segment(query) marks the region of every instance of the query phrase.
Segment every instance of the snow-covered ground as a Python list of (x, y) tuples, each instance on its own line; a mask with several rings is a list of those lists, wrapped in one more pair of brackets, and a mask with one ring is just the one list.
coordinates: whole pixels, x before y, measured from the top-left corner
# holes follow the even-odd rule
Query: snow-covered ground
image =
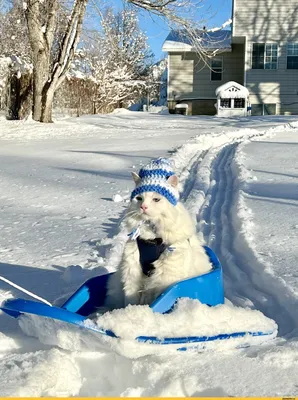
[[(129, 174), (153, 157), (169, 156), (174, 159), (180, 179), (181, 197), (197, 222), (198, 232), (215, 251), (223, 264), (225, 279), (225, 296), (237, 306), (255, 308), (276, 321), (279, 327), (279, 337), (275, 342), (245, 349), (202, 353), (186, 353), (130, 359), (108, 351), (70, 351), (40, 343), (37, 339), (24, 336), (16, 321), (0, 313), (0, 396), (287, 396), (298, 395), (298, 164), (298, 117), (274, 117), (231, 119), (162, 115), (119, 111), (112, 114), (59, 120), (55, 124), (45, 125), (32, 122), (12, 122), (0, 117), (0, 275), (10, 279), (52, 302), (66, 297), (86, 279), (114, 268), (119, 259), (124, 239), (118, 232), (119, 222), (124, 211), (133, 185)], [(20, 296), (19, 292), (0, 282), (0, 297)]]

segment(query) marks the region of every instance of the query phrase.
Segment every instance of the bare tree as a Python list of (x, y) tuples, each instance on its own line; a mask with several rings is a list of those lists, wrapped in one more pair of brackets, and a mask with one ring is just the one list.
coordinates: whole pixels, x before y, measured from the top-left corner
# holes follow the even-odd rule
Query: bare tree
[(116, 11), (109, 7), (101, 12), (101, 32), (94, 33), (87, 38), (84, 44), (84, 56), (82, 59), (83, 64), (88, 63), (94, 81), (97, 87), (95, 99), (96, 107), (96, 112), (107, 112), (112, 110), (117, 107), (128, 106), (139, 99), (143, 94), (150, 67), (153, 62), (153, 55), (147, 43), (147, 38), (144, 32), (139, 28), (137, 12), (129, 7), (127, 7), (120, 11)]
[(63, 33), (61, 43), (57, 46), (54, 40), (57, 29), (59, 2), (58, 0), (49, 0), (45, 2), (42, 0), (29, 0), (24, 5), (32, 53), (33, 69), (33, 119), (42, 122), (52, 122), (52, 108), (54, 93), (64, 80), (79, 41), (84, 16), (88, 0), (74, 0), (72, 10)]
[(26, 117), (31, 111), (31, 52), (26, 23), (23, 9), (22, 0), (0, 0), (0, 104), (0, 108), (5, 109), (7, 119), (18, 119)]
[[(33, 119), (42, 122), (52, 122), (52, 107), (54, 94), (65, 78), (75, 52), (81, 33), (83, 20), (88, 0), (73, 0), (70, 13), (65, 29), (60, 30), (61, 43), (54, 42), (58, 26), (57, 14), (61, 0), (27, 0), (23, 1), (28, 28), (29, 39), (32, 51), (33, 73)], [(191, 39), (195, 49), (199, 54), (204, 55), (204, 48), (201, 43), (200, 36), (201, 29), (205, 21), (197, 22), (194, 13), (203, 4), (205, 0), (124, 0), (124, 2), (163, 18), (173, 26), (184, 28), (187, 34)], [(104, 0), (92, 0), (99, 8)]]
[(17, 57), (24, 63), (31, 64), (31, 54), (30, 45), (28, 41), (28, 32), (23, 11), (22, 0), (7, 0), (4, 2), (0, 0), (0, 56), (5, 57)]
[[(206, 0), (124, 0), (125, 3), (133, 6), (140, 10), (147, 12), (149, 17), (153, 15), (161, 18), (168, 24), (171, 29), (178, 29), (180, 38), (193, 47), (193, 49), (200, 57), (205, 64), (209, 65), (209, 59), (217, 53), (217, 49), (213, 52), (206, 48), (205, 43), (210, 39), (209, 32), (213, 32), (222, 29), (231, 24), (232, 20), (230, 19), (219, 27), (210, 29), (207, 28), (208, 23), (214, 16), (211, 6), (208, 7)], [(100, 4), (103, 0), (91, 0), (95, 7), (99, 10)]]

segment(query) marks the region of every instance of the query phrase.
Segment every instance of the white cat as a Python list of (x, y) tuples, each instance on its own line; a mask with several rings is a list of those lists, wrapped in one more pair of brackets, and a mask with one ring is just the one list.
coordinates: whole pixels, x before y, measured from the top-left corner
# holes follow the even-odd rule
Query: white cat
[[(121, 262), (117, 271), (109, 281), (108, 290), (108, 303), (114, 308), (119, 308), (131, 304), (150, 304), (172, 283), (210, 271), (212, 267), (210, 261), (196, 235), (196, 228), (188, 212), (180, 202), (173, 200), (169, 195), (169, 191), (173, 188), (173, 193), (177, 192), (178, 178), (174, 175), (154, 179), (152, 189), (156, 188), (159, 192), (147, 191), (148, 185), (148, 178), (143, 185), (139, 175), (132, 173), (136, 185), (135, 194), (125, 216), (124, 221), (129, 231), (135, 232), (135, 236), (139, 235), (137, 240), (129, 239), (125, 246)], [(151, 241), (157, 238), (162, 242), (156, 253), (161, 253), (158, 259), (153, 262), (140, 262), (141, 253), (143, 248), (139, 243), (149, 243), (149, 247), (152, 248)]]

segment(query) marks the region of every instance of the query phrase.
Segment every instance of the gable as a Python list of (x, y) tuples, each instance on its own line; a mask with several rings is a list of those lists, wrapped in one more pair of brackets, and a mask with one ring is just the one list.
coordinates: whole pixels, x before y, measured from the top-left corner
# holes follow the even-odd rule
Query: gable
[(249, 95), (248, 89), (241, 85), (235, 82), (231, 81), (221, 85), (221, 86), (217, 88), (215, 92), (217, 97), (223, 98), (247, 98)]

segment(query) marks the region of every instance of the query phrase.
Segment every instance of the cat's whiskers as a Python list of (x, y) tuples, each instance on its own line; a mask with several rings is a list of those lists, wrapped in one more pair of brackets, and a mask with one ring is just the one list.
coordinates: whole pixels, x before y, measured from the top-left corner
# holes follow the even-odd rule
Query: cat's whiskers
[(122, 220), (126, 219), (124, 218), (130, 217), (135, 215), (137, 211), (135, 210), (133, 210), (128, 212), (123, 216)]

